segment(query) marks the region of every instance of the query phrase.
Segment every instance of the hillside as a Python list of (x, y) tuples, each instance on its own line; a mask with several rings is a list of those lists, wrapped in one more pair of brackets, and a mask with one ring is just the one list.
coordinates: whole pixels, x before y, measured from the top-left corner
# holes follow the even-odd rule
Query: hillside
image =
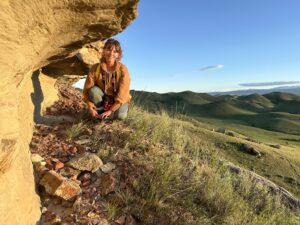
[[(196, 118), (203, 121), (203, 119), (226, 119), (228, 123), (243, 124), (273, 131), (299, 135), (300, 131), (299, 117), (300, 115), (300, 96), (295, 94), (276, 92), (263, 95), (255, 94), (244, 96), (233, 96), (229, 95), (221, 96), (209, 96), (208, 94), (194, 93), (189, 100), (186, 95), (182, 93), (158, 94), (152, 95), (152, 93), (144, 92), (135, 93), (134, 99), (136, 99), (137, 104), (152, 112), (158, 111), (162, 109), (172, 113), (176, 112)], [(143, 95), (148, 97), (143, 101), (141, 100)], [(177, 96), (172, 98), (168, 96)]]
[[(300, 179), (298, 175), (300, 170), (300, 160), (298, 152), (293, 147), (281, 146), (280, 150), (265, 143), (255, 142), (244, 135), (236, 133), (223, 133), (212, 131), (210, 124), (200, 122), (189, 117), (176, 114), (173, 118), (165, 112), (150, 113), (132, 103), (127, 120), (121, 121), (100, 121), (89, 118), (82, 106), (82, 100), (79, 92), (74, 90), (67, 84), (58, 84), (61, 95), (60, 100), (48, 109), (44, 119), (49, 115), (59, 118), (67, 114), (73, 118), (73, 122), (62, 121), (53, 124), (36, 126), (31, 145), (32, 153), (39, 154), (42, 159), (34, 161), (36, 172), (39, 177), (39, 189), (43, 206), (43, 224), (52, 224), (56, 221), (69, 224), (119, 224), (130, 225), (135, 224), (188, 225), (210, 224), (298, 224), (300, 205), (299, 200), (273, 182), (287, 189), (295, 195), (300, 196), (299, 189)], [(65, 185), (72, 184), (66, 193), (61, 186), (61, 192), (49, 192), (49, 178), (54, 175), (65, 181)], [(245, 146), (251, 146), (260, 152), (259, 157), (245, 150)], [(94, 159), (88, 163), (73, 164), (77, 160), (86, 160), (87, 155)], [(269, 178), (272, 182), (259, 175)]]

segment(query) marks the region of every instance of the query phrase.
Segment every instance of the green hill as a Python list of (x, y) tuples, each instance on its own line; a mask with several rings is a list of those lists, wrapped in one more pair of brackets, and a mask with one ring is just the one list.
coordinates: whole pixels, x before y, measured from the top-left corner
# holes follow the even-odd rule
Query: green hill
[(273, 92), (268, 94), (263, 95), (264, 97), (268, 99), (275, 104), (281, 103), (287, 101), (299, 101), (300, 103), (300, 95), (293, 94), (289, 93), (277, 92)]
[[(215, 119), (226, 119), (228, 123), (243, 124), (269, 130), (293, 134), (300, 134), (300, 126), (298, 114), (300, 113), (300, 96), (293, 94), (276, 92), (264, 95), (254, 94), (246, 96), (234, 96), (230, 95), (222, 96), (211, 96), (207, 94), (190, 92), (170, 93), (163, 94), (143, 92), (135, 92), (140, 95), (135, 99), (137, 103), (152, 112), (166, 110), (172, 113), (180, 113), (194, 117), (198, 119), (208, 118)], [(147, 96), (146, 98), (140, 96)]]
[(279, 112), (285, 112), (293, 114), (300, 114), (300, 101), (293, 100), (289, 101), (280, 103), (272, 109), (274, 110), (272, 111)]
[(251, 119), (253, 125), (259, 127), (266, 129), (273, 130), (286, 133), (295, 134), (300, 134), (300, 115), (295, 115), (287, 113), (277, 112), (269, 112), (271, 113), (267, 113), (256, 115), (252, 118)]
[(243, 96), (239, 96), (238, 99), (244, 102), (246, 102), (260, 108), (270, 108), (274, 106), (274, 104), (267, 98), (261, 95), (257, 94), (250, 94), (252, 95)]
[(217, 117), (227, 117), (225, 118), (243, 115), (253, 114), (253, 112), (249, 111), (246, 109), (240, 108), (234, 105), (230, 102), (224, 101), (216, 101), (218, 102), (214, 102), (202, 105), (188, 105), (187, 110), (187, 114), (193, 115), (197, 115)]

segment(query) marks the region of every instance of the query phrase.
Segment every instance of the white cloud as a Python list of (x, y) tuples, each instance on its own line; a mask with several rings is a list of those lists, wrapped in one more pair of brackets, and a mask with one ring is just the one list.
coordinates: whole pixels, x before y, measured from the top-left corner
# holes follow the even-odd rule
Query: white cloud
[(199, 70), (202, 72), (210, 70), (220, 69), (224, 67), (224, 65), (220, 64), (215, 64), (217, 65), (212, 65), (200, 68)]
[(249, 83), (245, 83), (239, 84), (239, 85), (247, 87), (253, 87), (266, 86), (283, 85), (300, 84), (300, 81), (277, 81), (273, 82), (265, 82)]

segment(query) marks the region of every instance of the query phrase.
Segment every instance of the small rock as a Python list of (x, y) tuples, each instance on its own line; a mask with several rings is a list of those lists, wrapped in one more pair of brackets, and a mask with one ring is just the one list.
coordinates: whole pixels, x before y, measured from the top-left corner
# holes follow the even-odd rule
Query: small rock
[(91, 180), (91, 176), (92, 178), (91, 173), (87, 172), (85, 172), (79, 176), (78, 179), (79, 180), (83, 182), (86, 181)]
[(226, 129), (224, 128), (216, 128), (218, 129), (214, 130), (213, 131), (225, 134), (226, 133)]
[(39, 178), (44, 174), (47, 169), (45, 166), (46, 164), (45, 160), (40, 155), (36, 154), (32, 154), (31, 159), (31, 160), (33, 164), (34, 169), (37, 174)]
[(93, 132), (92, 129), (88, 128), (87, 128), (84, 133), (90, 136), (94, 133)]
[(59, 170), (63, 168), (64, 167), (64, 163), (63, 163), (59, 161), (57, 162), (56, 163), (54, 169), (57, 170)]
[(115, 173), (111, 173), (109, 174), (102, 174), (101, 179), (100, 186), (101, 194), (106, 195), (115, 191), (117, 187), (118, 181), (115, 176)]
[(247, 144), (244, 144), (244, 142), (241, 146), (241, 150), (249, 154), (259, 157), (261, 157), (261, 154), (258, 150), (251, 146)]
[(126, 222), (125, 225), (137, 225), (137, 223), (133, 217), (131, 216), (130, 216), (126, 218)]
[(103, 218), (99, 218), (97, 221), (98, 223), (96, 224), (103, 225), (110, 225), (110, 223), (108, 222), (109, 221)]
[(117, 220), (113, 221), (118, 224), (123, 225), (125, 222), (126, 218), (123, 214), (123, 216), (120, 216)]
[(87, 180), (82, 182), (82, 186), (85, 187), (91, 184), (91, 180)]
[(34, 170), (38, 177), (37, 178), (39, 179), (43, 177), (45, 173), (49, 171), (49, 169), (42, 165), (36, 164), (34, 164)]
[(44, 158), (42, 157), (38, 154), (32, 154), (31, 156), (31, 160), (33, 164), (38, 163), (38, 164), (42, 164), (42, 162), (45, 166), (46, 164)]
[(271, 144), (268, 146), (278, 149), (282, 148), (281, 147), (279, 144)]
[(55, 163), (59, 162), (59, 159), (52, 157), (51, 156), (50, 160)]
[(90, 143), (92, 141), (89, 139), (83, 139), (75, 141), (76, 144), (83, 145)]
[(44, 214), (47, 210), (47, 208), (46, 207), (42, 207), (41, 213)]
[(84, 171), (89, 171), (94, 172), (98, 170), (103, 164), (102, 160), (95, 154), (86, 152), (87, 153), (85, 153), (70, 160), (67, 164), (72, 167), (79, 170)]
[(76, 180), (77, 178), (77, 177), (80, 173), (80, 171), (72, 168), (70, 167), (65, 167), (67, 166), (63, 167), (60, 171), (60, 174), (63, 176), (68, 178), (75, 177)]
[(69, 179), (67, 179), (55, 172), (56, 171), (51, 170), (46, 173), (42, 178), (40, 182), (40, 185), (44, 186), (47, 193), (63, 198), (65, 200), (69, 200), (75, 197), (81, 193), (81, 190), (79, 185), (75, 182)]
[(112, 163), (108, 162), (110, 163), (107, 163), (101, 166), (100, 169), (103, 171), (101, 172), (108, 173), (109, 173), (116, 168), (116, 165)]
[(83, 135), (78, 138), (80, 140), (87, 139), (91, 138), (87, 135)]
[(50, 170), (54, 169), (53, 168), (53, 164), (51, 159), (49, 158), (47, 159), (46, 160), (46, 166), (45, 164), (46, 168), (48, 168)]
[(61, 128), (57, 125), (53, 127), (53, 131), (57, 131)]
[(234, 132), (232, 131), (228, 131), (227, 130), (226, 135), (233, 137), (235, 137), (236, 136)]
[(88, 213), (87, 216), (92, 219), (95, 219), (101, 217), (99, 215), (91, 211), (91, 212)]

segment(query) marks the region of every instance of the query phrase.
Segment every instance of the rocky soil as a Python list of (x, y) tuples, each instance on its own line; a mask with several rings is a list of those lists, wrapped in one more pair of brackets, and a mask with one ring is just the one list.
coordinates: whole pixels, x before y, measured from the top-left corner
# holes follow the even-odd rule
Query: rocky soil
[[(127, 213), (125, 209), (118, 209), (115, 213), (107, 201), (120, 201), (118, 193), (125, 191), (144, 170), (144, 168), (135, 165), (124, 157), (121, 153), (117, 153), (109, 157), (105, 153), (105, 146), (110, 142), (118, 143), (118, 137), (112, 136), (110, 126), (112, 122), (95, 120), (88, 117), (83, 102), (80, 91), (75, 90), (69, 83), (59, 83), (58, 88), (60, 95), (60, 100), (46, 110), (48, 115), (68, 115), (74, 117), (74, 123), (68, 122), (62, 122), (58, 124), (49, 125), (41, 124), (36, 124), (30, 147), (32, 154), (32, 161), (34, 166), (37, 188), (41, 198), (42, 204), (42, 224), (107, 224), (132, 225), (137, 224), (138, 220), (132, 215)], [(120, 128), (120, 135), (128, 135), (131, 131)], [(119, 148), (122, 149), (123, 143), (120, 143)], [(121, 126), (121, 122), (115, 121)]]

